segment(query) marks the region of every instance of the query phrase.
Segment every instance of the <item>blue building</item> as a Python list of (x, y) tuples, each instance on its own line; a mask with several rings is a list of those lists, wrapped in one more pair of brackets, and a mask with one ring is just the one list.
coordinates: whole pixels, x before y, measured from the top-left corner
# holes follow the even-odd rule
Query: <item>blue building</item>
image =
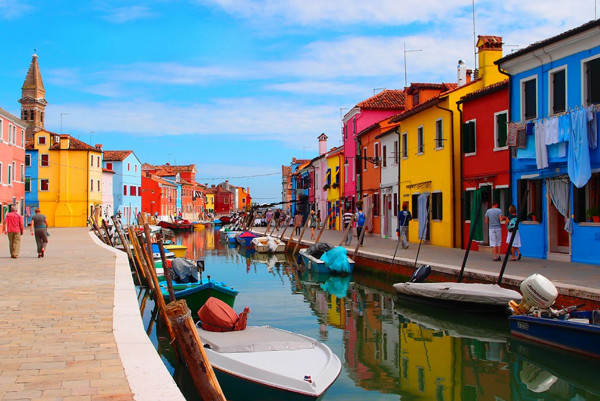
[(26, 144), (25, 159), (25, 225), (29, 224), (34, 213), (35, 208), (39, 207), (38, 192), (39, 185), (38, 184), (38, 151), (33, 147), (33, 144)]
[(142, 211), (141, 204), (141, 163), (132, 150), (124, 151), (103, 151), (103, 168), (114, 171), (113, 184), (113, 195), (114, 209), (115, 213), (121, 212), (122, 221), (130, 223), (135, 221), (137, 214)]
[(551, 38), (538, 42), (504, 57), (496, 62), (501, 70), (509, 74), (510, 118), (508, 141), (512, 147), (511, 170), (511, 193), (513, 201), (522, 212), (520, 230), (522, 241), (522, 252), (524, 256), (585, 263), (600, 264), (600, 225), (598, 218), (600, 203), (600, 150), (598, 146), (600, 91), (600, 20), (595, 20)]

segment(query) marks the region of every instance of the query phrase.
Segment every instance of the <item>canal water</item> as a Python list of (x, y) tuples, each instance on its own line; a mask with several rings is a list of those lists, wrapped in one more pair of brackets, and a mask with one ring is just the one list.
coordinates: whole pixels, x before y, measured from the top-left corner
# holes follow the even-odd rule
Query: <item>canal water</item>
[[(342, 372), (321, 400), (460, 400), (464, 401), (539, 400), (600, 400), (600, 366), (598, 362), (557, 350), (517, 340), (510, 336), (506, 318), (459, 314), (397, 302), (392, 291), (391, 283), (406, 279), (402, 277), (374, 278), (358, 265), (352, 277), (331, 277), (302, 272), (294, 262), (283, 255), (269, 256), (251, 253), (242, 248), (227, 244), (218, 231), (207, 229), (202, 231), (180, 234), (175, 241), (188, 247), (186, 256), (191, 259), (204, 259), (206, 271), (202, 274), (239, 290), (234, 309), (239, 313), (246, 306), (250, 307), (248, 325), (269, 325), (309, 336), (327, 344), (342, 362)], [(139, 296), (145, 327), (163, 360), (188, 400), (199, 400), (187, 370), (178, 360), (157, 317), (153, 301), (143, 288)], [(228, 400), (288, 400), (292, 398), (239, 383), (219, 379)]]

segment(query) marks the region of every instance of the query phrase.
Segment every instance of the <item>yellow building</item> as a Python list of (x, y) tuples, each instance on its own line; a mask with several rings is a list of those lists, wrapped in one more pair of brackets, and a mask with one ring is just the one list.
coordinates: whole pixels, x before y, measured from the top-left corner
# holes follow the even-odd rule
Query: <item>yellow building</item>
[(342, 188), (341, 178), (343, 173), (341, 170), (344, 165), (344, 160), (343, 147), (341, 147), (330, 151), (327, 155), (327, 170), (325, 174), (324, 187), (327, 191), (327, 212), (330, 217), (328, 228), (339, 230), (341, 229), (341, 216), (343, 212), (341, 207), (342, 199)]
[(34, 147), (38, 152), (38, 176), (37, 185), (39, 204), (42, 213), (46, 215), (49, 225), (60, 227), (87, 226), (88, 216), (93, 212), (94, 207), (102, 204), (102, 152), (101, 147), (93, 147), (68, 135), (61, 135), (43, 130), (34, 133)]
[(443, 84), (440, 95), (418, 104), (418, 94), (412, 98), (413, 107), (390, 121), (399, 123), (401, 156), (400, 169), (400, 204), (409, 201), (409, 209), (413, 215), (413, 221), (409, 226), (409, 239), (414, 242), (419, 241), (419, 234), (422, 230), (417, 222), (418, 216), (419, 195), (423, 198), (427, 205), (429, 222), (426, 237), (433, 246), (460, 247), (461, 239), (461, 118), (457, 103), (464, 95), (506, 79), (493, 63), (502, 56), (501, 38), (493, 36), (480, 36), (477, 45), (479, 52), (479, 77), (469, 82), (464, 65), (459, 65), (459, 79), (462, 71), (464, 79), (457, 84)]
[(206, 198), (206, 202), (205, 209), (207, 213), (214, 213), (214, 194), (213, 190), (206, 189), (208, 190), (205, 192)]

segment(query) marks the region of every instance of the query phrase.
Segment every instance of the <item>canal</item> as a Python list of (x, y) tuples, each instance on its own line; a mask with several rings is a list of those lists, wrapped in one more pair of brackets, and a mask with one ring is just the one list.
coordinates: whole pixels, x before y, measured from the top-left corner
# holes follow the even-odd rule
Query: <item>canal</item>
[[(216, 230), (207, 229), (178, 235), (176, 242), (187, 246), (187, 258), (205, 260), (204, 278), (208, 275), (240, 291), (233, 308), (239, 313), (246, 306), (250, 307), (248, 325), (269, 325), (309, 336), (327, 344), (342, 362), (342, 372), (321, 400), (460, 400), (464, 401), (487, 400), (600, 400), (600, 367), (598, 362), (557, 350), (517, 340), (510, 336), (506, 318), (460, 314), (396, 302), (391, 284), (406, 278), (398, 277), (375, 278), (358, 265), (352, 277), (331, 277), (303, 272), (284, 255), (268, 256), (248, 252), (243, 248), (227, 244)], [(145, 326), (162, 359), (189, 401), (199, 399), (186, 369), (178, 360), (157, 317), (154, 303), (145, 290), (141, 288), (139, 296)], [(283, 398), (241, 383), (220, 381), (229, 401), (279, 399)]]

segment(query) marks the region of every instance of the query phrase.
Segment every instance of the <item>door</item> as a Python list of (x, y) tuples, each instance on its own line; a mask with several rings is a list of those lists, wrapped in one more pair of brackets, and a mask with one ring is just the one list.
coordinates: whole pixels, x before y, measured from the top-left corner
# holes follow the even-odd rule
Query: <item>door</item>
[(564, 216), (559, 212), (550, 200), (548, 203), (548, 223), (549, 245), (549, 252), (555, 253), (570, 254), (570, 234), (564, 230), (565, 220)]

